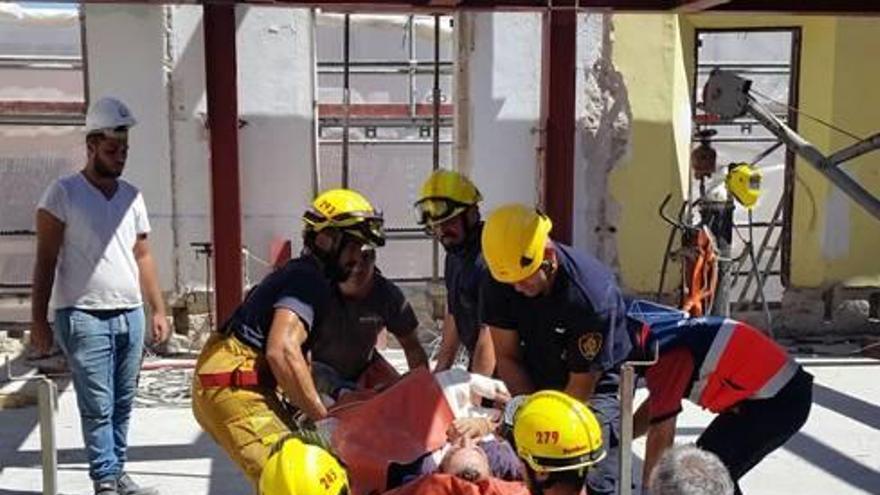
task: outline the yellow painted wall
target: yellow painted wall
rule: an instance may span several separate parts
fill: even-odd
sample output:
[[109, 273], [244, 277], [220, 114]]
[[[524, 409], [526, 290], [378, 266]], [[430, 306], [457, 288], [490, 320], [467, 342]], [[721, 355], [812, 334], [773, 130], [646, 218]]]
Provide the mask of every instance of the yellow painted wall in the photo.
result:
[[[689, 74], [693, 67], [694, 28], [797, 27], [802, 27], [802, 40], [799, 108], [804, 112], [866, 137], [880, 130], [880, 64], [876, 61], [880, 50], [880, 20], [851, 17], [764, 16], [699, 15], [681, 17], [680, 22], [684, 58]], [[857, 284], [880, 284], [880, 222], [869, 215], [808, 164], [799, 159], [796, 166], [791, 263], [791, 284], [796, 287], [818, 287], [858, 278]], [[798, 131], [826, 154], [852, 143], [852, 139], [802, 116], [799, 120]], [[880, 197], [880, 150], [850, 163], [846, 168], [854, 171], [864, 187]]]
[[[659, 218], [657, 210], [665, 195], [670, 193], [674, 196], [668, 210], [676, 212], [687, 188], [687, 160], [689, 155], [690, 113], [687, 82], [682, 57], [678, 17], [674, 15], [652, 15], [620, 14], [613, 17], [614, 32], [613, 65], [624, 75], [632, 117], [629, 155], [609, 176], [609, 189], [613, 200], [622, 206], [618, 227], [618, 254], [623, 285], [628, 290], [649, 292], [657, 289], [660, 270], [669, 229]], [[678, 282], [675, 266], [671, 266], [667, 278], [667, 290]]]

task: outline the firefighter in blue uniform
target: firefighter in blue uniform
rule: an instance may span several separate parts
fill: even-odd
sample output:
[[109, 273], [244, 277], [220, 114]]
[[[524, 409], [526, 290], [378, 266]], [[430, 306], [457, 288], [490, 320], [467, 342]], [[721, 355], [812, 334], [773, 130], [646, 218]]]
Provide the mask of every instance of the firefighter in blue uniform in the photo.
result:
[[483, 254], [492, 278], [484, 288], [482, 317], [490, 329], [497, 360], [497, 372], [513, 395], [527, 394], [540, 389], [560, 390], [588, 404], [602, 425], [604, 444], [609, 453], [587, 477], [587, 486], [591, 495], [617, 492], [619, 432], [619, 367], [633, 348], [626, 326], [626, 307], [612, 271], [592, 256], [550, 240], [551, 220], [536, 209], [517, 204], [499, 207], [488, 218], [482, 234]]
[[469, 371], [491, 376], [495, 367], [495, 359], [489, 330], [482, 324], [479, 312], [481, 286], [489, 274], [481, 255], [480, 240], [483, 226], [478, 205], [482, 198], [477, 188], [467, 177], [451, 170], [436, 170], [422, 185], [419, 200], [415, 203], [419, 223], [425, 226], [427, 232], [438, 240], [446, 251], [444, 275], [447, 291], [447, 314], [444, 320], [441, 342], [434, 371], [442, 371], [451, 367], [460, 347], [464, 346], [469, 355]]

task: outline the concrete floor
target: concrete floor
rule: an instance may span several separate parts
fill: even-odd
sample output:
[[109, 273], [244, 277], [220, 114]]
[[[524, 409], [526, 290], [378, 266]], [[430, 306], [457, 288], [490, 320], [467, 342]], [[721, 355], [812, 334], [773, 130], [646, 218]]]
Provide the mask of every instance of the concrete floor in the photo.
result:
[[[782, 449], [773, 453], [744, 478], [742, 485], [746, 494], [812, 495], [880, 494], [880, 386], [880, 362], [863, 359], [803, 359], [803, 363], [816, 378], [814, 406], [806, 427]], [[251, 492], [248, 484], [213, 442], [201, 432], [187, 407], [154, 407], [136, 409], [131, 426], [128, 471], [143, 483], [157, 486], [165, 495], [243, 495]], [[0, 411], [0, 495], [41, 494], [40, 442], [36, 407]], [[89, 494], [91, 490], [81, 439], [75, 399], [70, 385], [62, 382], [57, 423], [60, 494]], [[679, 442], [693, 441], [712, 416], [687, 404], [679, 423]], [[645, 445], [640, 440], [634, 448], [639, 455]]]

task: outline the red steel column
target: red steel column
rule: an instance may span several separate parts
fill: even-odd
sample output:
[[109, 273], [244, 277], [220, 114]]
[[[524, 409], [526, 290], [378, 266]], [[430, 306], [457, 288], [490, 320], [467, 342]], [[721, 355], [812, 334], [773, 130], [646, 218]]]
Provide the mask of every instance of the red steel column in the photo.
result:
[[208, 125], [210, 130], [212, 220], [216, 290], [217, 321], [222, 322], [230, 316], [242, 299], [241, 211], [239, 181], [236, 36], [235, 4], [213, 4], [207, 3], [203, 8]]
[[[564, 243], [571, 243], [574, 185], [575, 103], [576, 99], [575, 86], [577, 12], [573, 9], [553, 10], [545, 14], [543, 26], [543, 100], [545, 120], [545, 148], [543, 178], [543, 201], [546, 212], [554, 222], [552, 238]], [[574, 7], [574, 1], [553, 2], [554, 7]]]

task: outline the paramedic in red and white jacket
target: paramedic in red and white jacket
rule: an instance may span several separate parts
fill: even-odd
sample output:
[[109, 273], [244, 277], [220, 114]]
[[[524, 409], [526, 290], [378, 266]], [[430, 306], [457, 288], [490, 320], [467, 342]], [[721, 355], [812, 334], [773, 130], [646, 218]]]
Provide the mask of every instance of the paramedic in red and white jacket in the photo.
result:
[[665, 450], [673, 444], [677, 416], [681, 410], [684, 397], [718, 415], [698, 438], [696, 446], [714, 453], [723, 461], [736, 485], [735, 493], [741, 494], [737, 481], [768, 454], [782, 445], [804, 425], [811, 407], [813, 377], [801, 368], [786, 351], [763, 333], [745, 323], [721, 317], [690, 318], [684, 312], [639, 299], [629, 304], [628, 311], [637, 346], [646, 356], [659, 352], [658, 362], [644, 371], [649, 396], [634, 415], [634, 435], [648, 434], [642, 486], [647, 486], [651, 471]]

